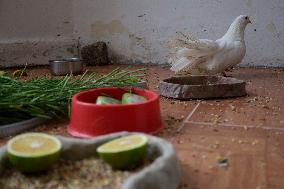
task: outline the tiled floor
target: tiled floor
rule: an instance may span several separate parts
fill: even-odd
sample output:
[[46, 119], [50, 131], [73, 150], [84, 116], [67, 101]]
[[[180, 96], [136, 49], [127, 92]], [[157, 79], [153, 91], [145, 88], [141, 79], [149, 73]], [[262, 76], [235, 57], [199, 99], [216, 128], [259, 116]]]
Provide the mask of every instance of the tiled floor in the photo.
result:
[[[161, 105], [162, 117], [166, 125], [165, 129], [158, 135], [167, 139], [173, 143], [176, 149], [181, 165], [183, 176], [183, 181], [180, 188], [197, 189], [206, 189], [210, 188], [227, 189], [255, 189], [284, 188], [284, 77], [284, 69], [255, 69], [244, 68], [240, 69], [236, 69], [228, 75], [247, 81], [248, 96], [239, 98], [202, 100], [180, 101], [172, 100], [161, 97]], [[171, 74], [167, 68], [149, 66], [146, 72], [145, 79], [148, 83], [151, 90], [158, 91], [157, 87], [160, 80], [169, 77]], [[34, 130], [56, 134], [67, 135], [66, 130], [67, 122], [61, 123], [52, 123], [40, 127]], [[29, 74], [33, 77], [48, 73], [48, 69], [44, 68], [30, 70]], [[106, 67], [89, 68], [100, 73], [104, 73], [115, 67], [109, 66]], [[0, 139], [2, 145], [7, 139]]]
[[[180, 135], [173, 140], [181, 161], [184, 178], [183, 183], [184, 188], [259, 188], [283, 188], [284, 184], [283, 179], [284, 173], [283, 169], [284, 163], [283, 137], [284, 135], [281, 131], [277, 133], [258, 128], [246, 130], [241, 128], [207, 126], [203, 127], [199, 125], [187, 124]], [[223, 166], [219, 162], [220, 160], [227, 161], [227, 165]]]
[[[283, 179], [284, 173], [284, 139], [284, 73], [279, 70], [278, 71], [257, 69], [241, 69], [234, 71], [233, 76], [248, 81], [247, 87], [248, 96], [239, 98], [219, 100], [207, 100], [198, 102], [180, 126], [180, 132], [172, 141], [176, 147], [181, 163], [184, 177], [182, 188], [239, 188], [284, 188], [284, 183]], [[221, 160], [227, 161], [227, 165], [222, 167], [218, 162]]]

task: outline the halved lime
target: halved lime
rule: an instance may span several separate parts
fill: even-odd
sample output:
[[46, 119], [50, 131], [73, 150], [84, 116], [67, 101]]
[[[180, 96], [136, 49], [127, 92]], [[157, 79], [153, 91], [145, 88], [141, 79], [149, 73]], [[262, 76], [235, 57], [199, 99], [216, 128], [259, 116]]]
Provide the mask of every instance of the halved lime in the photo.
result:
[[146, 155], [148, 140], [148, 138], [144, 135], [129, 135], [131, 136], [122, 137], [118, 139], [113, 140], [102, 145], [98, 148], [97, 147], [97, 152], [102, 159], [109, 164], [114, 168], [120, 169], [124, 169], [131, 168], [136, 166], [140, 163], [142, 162]]
[[118, 100], [114, 98], [105, 96], [98, 96], [96, 100], [96, 104], [102, 104], [100, 105], [105, 104], [120, 104], [122, 103]]
[[47, 169], [54, 163], [59, 159], [61, 147], [62, 146], [60, 140], [53, 136], [41, 133], [25, 133], [27, 134], [22, 134], [15, 137], [9, 140], [7, 145], [8, 157], [11, 164], [20, 170], [20, 171], [30, 173], [43, 171]]
[[130, 93], [124, 93], [122, 97], [122, 104], [127, 104], [141, 102], [145, 102], [146, 100], [146, 98], [142, 96], [136, 94]]

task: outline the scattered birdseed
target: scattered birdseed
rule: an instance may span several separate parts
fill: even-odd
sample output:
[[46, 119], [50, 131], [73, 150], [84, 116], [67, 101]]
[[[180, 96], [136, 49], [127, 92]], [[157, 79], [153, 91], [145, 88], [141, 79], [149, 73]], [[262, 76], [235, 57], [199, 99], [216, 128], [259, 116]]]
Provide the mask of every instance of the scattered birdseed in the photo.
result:
[[236, 107], [231, 104], [229, 105], [231, 110], [234, 111], [236, 111]]
[[89, 158], [79, 161], [61, 161], [53, 166], [51, 169], [44, 173], [40, 174], [24, 174], [14, 169], [6, 169], [2, 175], [0, 179], [0, 183], [1, 189], [37, 189], [41, 188], [54, 189], [80, 188], [89, 189], [93, 188], [100, 189], [110, 189], [108, 188], [116, 189], [120, 188], [124, 180], [130, 176], [134, 172], [114, 170], [107, 164], [102, 161], [104, 160], [92, 157], [94, 158]]
[[219, 157], [217, 163], [218, 166], [223, 168], [227, 168], [229, 166], [229, 162], [228, 159], [223, 157]]
[[258, 144], [258, 140], [254, 140], [252, 143], [252, 145], [254, 145]]

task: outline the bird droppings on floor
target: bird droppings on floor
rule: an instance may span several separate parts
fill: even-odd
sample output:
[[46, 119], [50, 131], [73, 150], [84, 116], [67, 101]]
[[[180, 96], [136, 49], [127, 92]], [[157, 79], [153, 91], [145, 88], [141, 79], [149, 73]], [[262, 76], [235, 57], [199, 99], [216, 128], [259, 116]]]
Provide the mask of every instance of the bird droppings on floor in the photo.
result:
[[[228, 74], [236, 78], [248, 81], [246, 88], [248, 93], [246, 97], [223, 99], [197, 100], [181, 101], [160, 97], [160, 104], [162, 117], [165, 127], [158, 135], [169, 140], [174, 146], [180, 160], [183, 178], [180, 188], [186, 189], [201, 188], [271, 188], [272, 184], [276, 188], [281, 188], [284, 184], [283, 178], [284, 173], [280, 167], [284, 167], [284, 81], [284, 69], [267, 69], [237, 68]], [[170, 77], [173, 74], [165, 68], [157, 66], [146, 66], [146, 70], [144, 80], [147, 81], [150, 89], [158, 92], [158, 85], [160, 80]], [[54, 121], [36, 128], [31, 131], [47, 132], [46, 133], [69, 136], [66, 130], [69, 121]], [[32, 78], [44, 75], [50, 75], [47, 67], [39, 67], [27, 70], [28, 78]], [[118, 66], [111, 65], [100, 67], [87, 67], [87, 69], [103, 74]], [[225, 168], [215, 165], [219, 162], [217, 157], [223, 157], [227, 162], [220, 161], [222, 163], [227, 164]], [[9, 138], [0, 139], [0, 144], [4, 144]], [[139, 68], [144, 66], [133, 66], [133, 69]], [[14, 69], [6, 70], [12, 73]], [[176, 131], [181, 128], [179, 132]]]

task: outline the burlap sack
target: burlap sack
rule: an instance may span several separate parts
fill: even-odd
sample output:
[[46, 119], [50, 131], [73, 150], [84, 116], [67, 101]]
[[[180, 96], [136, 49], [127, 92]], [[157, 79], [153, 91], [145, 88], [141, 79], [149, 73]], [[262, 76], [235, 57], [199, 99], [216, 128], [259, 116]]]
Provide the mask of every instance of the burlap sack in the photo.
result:
[[[146, 135], [149, 139], [148, 158], [155, 160], [150, 165], [144, 168], [139, 172], [129, 177], [122, 185], [122, 189], [174, 189], [178, 188], [181, 178], [180, 168], [177, 157], [175, 151], [173, 147], [170, 143], [163, 139], [154, 136]], [[131, 134], [135, 133], [121, 132], [113, 134], [97, 137], [93, 139], [84, 139], [70, 138], [59, 136], [57, 137], [62, 141], [63, 147], [61, 158], [71, 160], [79, 160], [91, 156], [97, 156], [96, 152], [96, 148], [102, 144], [112, 139]], [[0, 147], [0, 177], [1, 175], [1, 171], [6, 168], [4, 167], [7, 162], [6, 151], [6, 146]]]

